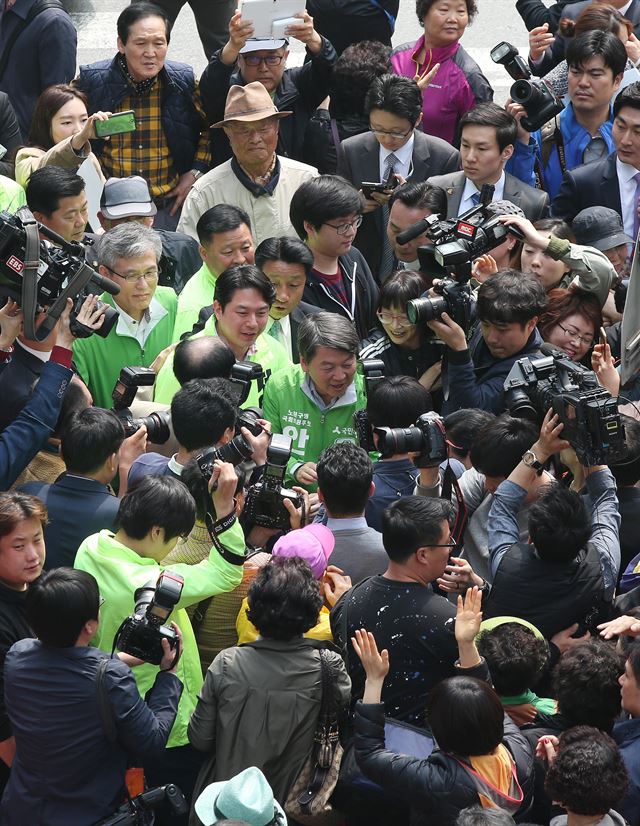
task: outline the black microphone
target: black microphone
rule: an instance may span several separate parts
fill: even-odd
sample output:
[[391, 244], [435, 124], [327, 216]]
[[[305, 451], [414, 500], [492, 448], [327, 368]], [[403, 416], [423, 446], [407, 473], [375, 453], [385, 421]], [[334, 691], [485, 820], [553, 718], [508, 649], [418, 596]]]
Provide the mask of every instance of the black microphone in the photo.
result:
[[429, 227], [428, 218], [423, 218], [396, 236], [396, 242], [400, 245], [406, 244], [425, 232]]
[[112, 280], [101, 275], [94, 270], [88, 285], [94, 284], [99, 288], [100, 292], [106, 292], [112, 295], [118, 295], [122, 289]]

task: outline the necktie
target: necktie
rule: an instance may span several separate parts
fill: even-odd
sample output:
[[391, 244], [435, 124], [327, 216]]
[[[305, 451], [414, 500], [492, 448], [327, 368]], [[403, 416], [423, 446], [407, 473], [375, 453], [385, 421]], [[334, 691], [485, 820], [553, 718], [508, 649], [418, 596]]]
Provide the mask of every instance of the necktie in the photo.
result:
[[633, 233], [634, 241], [637, 237], [640, 226], [640, 216], [638, 212], [640, 208], [640, 171], [633, 176], [636, 184], [634, 199], [634, 228]]
[[476, 192], [472, 194], [471, 199], [473, 206], [478, 206], [480, 202], [480, 192]]
[[[387, 236], [387, 226], [389, 218], [389, 209], [387, 205], [381, 206], [382, 212], [382, 221], [383, 227], [382, 244], [381, 261], [378, 276], [379, 284], [388, 278], [393, 270], [395, 256]], [[399, 161], [397, 157], [394, 153], [390, 153], [385, 160], [383, 176], [383, 181], [387, 181], [392, 173], [394, 172]]]
[[268, 331], [268, 334], [282, 344], [284, 344], [284, 335], [283, 331], [282, 326], [279, 320], [274, 320], [271, 326]]

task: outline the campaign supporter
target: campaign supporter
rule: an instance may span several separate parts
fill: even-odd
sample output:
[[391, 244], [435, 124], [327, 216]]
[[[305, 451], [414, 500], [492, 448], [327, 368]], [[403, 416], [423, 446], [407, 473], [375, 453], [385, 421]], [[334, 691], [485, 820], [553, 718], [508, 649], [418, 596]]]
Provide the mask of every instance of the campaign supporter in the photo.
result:
[[[201, 331], [195, 334], [195, 339], [217, 335], [229, 347], [238, 361], [250, 360], [261, 365], [263, 369], [263, 378], [253, 383], [247, 402], [246, 406], [260, 406], [265, 384], [272, 373], [290, 364], [284, 346], [264, 332], [268, 322], [270, 308], [275, 298], [274, 286], [256, 266], [244, 264], [227, 268], [216, 281], [213, 296], [213, 314], [208, 318]], [[155, 385], [154, 400], [169, 404], [179, 388], [179, 382], [174, 370], [174, 354], [170, 353], [160, 371]]]
[[195, 185], [186, 200], [178, 228], [192, 237], [197, 238], [196, 225], [201, 215], [208, 209], [220, 203], [232, 204], [245, 211], [251, 219], [251, 233], [256, 244], [273, 235], [287, 235], [295, 237], [295, 231], [289, 219], [289, 203], [295, 191], [301, 184], [317, 175], [317, 169], [276, 153], [281, 118], [291, 115], [291, 110], [278, 110], [266, 88], [258, 80], [244, 85], [234, 85], [228, 90], [223, 118], [212, 125], [214, 129], [223, 129], [231, 145], [232, 157], [202, 176]]
[[578, 289], [570, 288], [568, 289], [552, 289], [548, 294], [548, 306], [538, 322], [538, 329], [544, 341], [562, 349], [574, 362], [590, 361], [589, 354], [599, 335], [602, 324], [602, 314], [599, 303], [594, 294]]
[[485, 184], [494, 186], [492, 201], [506, 200], [521, 208], [527, 217], [534, 221], [549, 214], [549, 198], [547, 194], [529, 185], [530, 172], [521, 165], [512, 164], [513, 174], [505, 171], [505, 166], [513, 154], [517, 136], [517, 124], [515, 118], [497, 104], [483, 103], [472, 108], [462, 116], [459, 122], [461, 171], [430, 176], [428, 182], [445, 190], [447, 195], [447, 218], [454, 218], [465, 213], [479, 204], [481, 187]]
[[[5, 694], [14, 733], [16, 753], [2, 803], [1, 823], [5, 826], [45, 820], [49, 824], [95, 821], [112, 815], [125, 798], [125, 772], [128, 759], [163, 750], [176, 714], [182, 686], [176, 675], [175, 653], [163, 639], [161, 667], [145, 700], [139, 695], [131, 669], [122, 661], [88, 645], [99, 627], [101, 600], [96, 579], [86, 572], [63, 568], [40, 576], [26, 591], [25, 614], [38, 639], [25, 639], [13, 645], [5, 659]], [[117, 738], [112, 743], [106, 733], [100, 696], [95, 687], [100, 674]], [[38, 679], [45, 672], [46, 680]]]
[[0, 91], [0, 143], [6, 150], [6, 154], [0, 160], [0, 176], [15, 179], [14, 151], [21, 146], [23, 141], [19, 126], [14, 109], [6, 92]]
[[310, 0], [307, 4], [308, 10], [314, 17], [317, 30], [330, 39], [338, 54], [342, 54], [349, 45], [363, 41], [376, 41], [390, 47], [399, 8], [399, 0], [381, 0], [376, 4], [360, 0], [343, 0], [338, 7], [332, 0]]
[[310, 490], [315, 490], [317, 483], [316, 463], [323, 449], [337, 441], [357, 441], [354, 412], [365, 407], [363, 379], [356, 371], [359, 343], [357, 335], [351, 322], [334, 313], [321, 312], [307, 317], [300, 326], [298, 336], [300, 363], [273, 373], [265, 388], [263, 409], [265, 418], [271, 423], [273, 433], [282, 433], [292, 438], [292, 454], [287, 465], [287, 477]]
[[325, 175], [302, 184], [293, 195], [290, 206], [291, 221], [300, 239], [304, 241], [313, 253], [314, 261], [303, 295], [305, 301], [324, 310], [344, 316], [354, 324], [360, 338], [365, 338], [374, 326], [378, 289], [370, 269], [362, 255], [353, 245], [357, 230], [361, 223], [364, 201], [362, 194], [341, 177]]
[[[263, 84], [279, 111], [291, 111], [291, 116], [282, 122], [278, 137], [278, 155], [302, 161], [304, 136], [310, 118], [329, 92], [329, 84], [336, 57], [335, 50], [327, 38], [322, 36], [315, 30], [312, 17], [305, 11], [296, 15], [299, 21], [289, 23], [282, 38], [262, 39], [253, 37], [254, 27], [248, 11], [243, 19], [241, 11], [236, 11], [229, 22], [228, 39], [222, 48], [214, 53], [200, 80], [200, 88], [204, 107], [211, 124], [223, 120], [228, 90], [235, 85], [241, 86], [257, 81]], [[231, 158], [232, 153], [224, 130], [213, 130], [211, 147], [213, 162], [216, 166]], [[304, 44], [308, 60], [301, 66], [287, 68], [289, 37]]]
[[329, 99], [328, 108], [319, 107], [309, 120], [305, 134], [302, 160], [318, 169], [321, 174], [335, 174], [337, 167], [337, 153], [341, 142], [347, 138], [369, 131], [369, 123], [365, 108], [365, 99], [372, 80], [391, 71], [390, 58], [390, 48], [377, 41], [364, 40], [348, 46], [334, 64], [329, 83]]
[[163, 9], [153, 3], [135, 2], [125, 7], [117, 19], [117, 52], [115, 58], [81, 66], [74, 85], [86, 94], [89, 111], [119, 112], [133, 110], [137, 120], [136, 129], [111, 136], [109, 140], [95, 140], [93, 146], [106, 177], [123, 177], [134, 174], [142, 175], [148, 182], [157, 207], [156, 226], [163, 229], [175, 230], [183, 203], [192, 186], [210, 166], [207, 123], [201, 104], [199, 89], [191, 67], [186, 64], [166, 60], [170, 31], [169, 19]]
[[[418, 129], [423, 119], [421, 93], [417, 83], [409, 78], [388, 74], [373, 80], [366, 97], [365, 110], [369, 118], [369, 129], [366, 133], [349, 138], [342, 142], [338, 151], [337, 172], [360, 190], [364, 182], [387, 182], [393, 174], [402, 182], [423, 181], [433, 175], [457, 171], [460, 160], [458, 151], [441, 139], [424, 134]], [[390, 211], [390, 192], [363, 193], [365, 201], [363, 220], [354, 243], [365, 258], [377, 281], [381, 284], [391, 271], [393, 256], [386, 234]]]
[[23, 187], [13, 180], [4, 175], [0, 175], [0, 210], [11, 213], [15, 213], [21, 207], [26, 205], [26, 195]]
[[398, 74], [420, 81], [432, 71], [437, 64], [438, 69], [422, 93], [423, 101], [423, 131], [453, 144], [460, 118], [477, 103], [493, 100], [493, 90], [480, 68], [460, 43], [461, 38], [478, 11], [475, 0], [417, 0], [416, 9], [419, 25], [424, 28], [424, 34], [414, 43], [406, 43], [393, 49], [391, 60], [394, 71]]
[[177, 312], [173, 333], [173, 340], [178, 342], [184, 334], [190, 334], [203, 307], [212, 305], [214, 288], [217, 277], [231, 265], [254, 264], [254, 250], [249, 218], [243, 210], [231, 205], [219, 204], [204, 212], [199, 219], [196, 227], [202, 266], [187, 282], [179, 295]]
[[[514, 162], [529, 158], [532, 185], [537, 173], [541, 185], [548, 193], [552, 201], [558, 193], [564, 173], [579, 166], [601, 160], [610, 154], [615, 148], [612, 132], [612, 113], [611, 100], [620, 87], [627, 59], [624, 48], [617, 35], [604, 31], [590, 31], [571, 41], [567, 54], [569, 102], [559, 115], [530, 136], [518, 118], [518, 138], [514, 146]], [[510, 108], [513, 114], [525, 112], [522, 107], [514, 105]]]
[[177, 308], [177, 296], [172, 288], [158, 286], [159, 264], [162, 248], [160, 237], [154, 230], [135, 223], [125, 223], [110, 230], [100, 237], [96, 251], [99, 263], [98, 272], [115, 283], [121, 291], [115, 296], [105, 293], [99, 298], [118, 312], [118, 319], [106, 338], [94, 335], [76, 342], [74, 346], [74, 361], [80, 375], [89, 387], [96, 405], [107, 408], [112, 407], [111, 394], [122, 367], [133, 365], [149, 367], [163, 349], [171, 343]]
[[66, 84], [57, 84], [44, 90], [37, 101], [27, 139], [27, 145], [18, 150], [15, 157], [15, 176], [18, 183], [25, 187], [33, 171], [47, 165], [52, 165], [76, 171], [89, 158], [100, 180], [104, 178], [99, 162], [91, 149], [90, 139], [96, 139], [93, 123], [108, 119], [108, 113], [96, 112], [89, 117], [87, 110], [87, 99], [84, 93]]

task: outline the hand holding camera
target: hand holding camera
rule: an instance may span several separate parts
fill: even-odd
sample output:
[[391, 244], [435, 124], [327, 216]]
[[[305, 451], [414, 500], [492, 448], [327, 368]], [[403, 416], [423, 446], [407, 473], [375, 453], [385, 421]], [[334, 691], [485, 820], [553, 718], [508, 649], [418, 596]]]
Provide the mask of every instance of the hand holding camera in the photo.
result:
[[[93, 331], [98, 330], [103, 324], [106, 310], [106, 306], [92, 294], [88, 294], [84, 299], [73, 322]], [[72, 323], [72, 313], [74, 309], [73, 301], [69, 298], [60, 318], [57, 335], [56, 344], [71, 350], [77, 335], [77, 330]]]
[[250, 446], [252, 451], [251, 455], [254, 462], [257, 467], [261, 467], [266, 463], [267, 457], [267, 451], [271, 437], [271, 423], [262, 418], [256, 418], [255, 420], [262, 430], [256, 435], [245, 426], [240, 426], [240, 432]]
[[310, 516], [311, 507], [310, 506], [310, 495], [304, 488], [297, 486], [293, 486], [292, 490], [296, 492], [302, 500], [301, 504], [297, 506], [288, 498], [283, 499], [283, 505], [289, 515], [289, 521], [291, 529], [294, 530], [304, 527], [306, 523], [311, 521]]
[[174, 631], [176, 636], [175, 644], [173, 648], [168, 639], [162, 637], [161, 644], [164, 655], [159, 664], [160, 670], [175, 674], [177, 669], [177, 665], [179, 661], [183, 648], [183, 635], [178, 625], [173, 621], [168, 625]]
[[234, 509], [234, 498], [238, 480], [234, 467], [231, 463], [214, 460], [212, 472], [209, 482], [209, 489], [216, 515], [218, 520], [227, 517]]

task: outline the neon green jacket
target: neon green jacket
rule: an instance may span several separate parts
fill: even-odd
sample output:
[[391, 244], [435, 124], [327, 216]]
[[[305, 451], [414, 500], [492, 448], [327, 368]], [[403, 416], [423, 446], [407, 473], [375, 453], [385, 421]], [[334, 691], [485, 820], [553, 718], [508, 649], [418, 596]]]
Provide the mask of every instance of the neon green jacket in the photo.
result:
[[5, 176], [0, 175], [0, 210], [15, 213], [18, 209], [26, 204], [26, 196], [23, 187], [15, 181]]
[[[164, 568], [152, 559], [142, 557], [118, 541], [110, 531], [104, 530], [87, 538], [81, 545], [75, 558], [75, 568], [89, 572], [97, 579], [100, 593], [104, 600], [100, 613], [100, 625], [92, 644], [106, 651], [112, 651], [114, 637], [123, 619], [134, 611], [134, 590], [150, 582], [155, 583]], [[244, 566], [229, 564], [212, 545], [209, 557], [196, 565], [175, 563], [165, 567], [185, 579], [180, 600], [170, 616], [177, 623], [183, 633], [183, 653], [177, 667], [177, 675], [184, 685], [176, 718], [168, 742], [169, 747], [188, 744], [187, 730], [188, 722], [197, 702], [197, 695], [204, 682], [196, 640], [185, 608], [214, 595], [231, 591], [241, 583]], [[245, 543], [242, 528], [237, 520], [219, 536], [219, 541], [227, 550], [244, 557]], [[145, 663], [132, 669], [142, 698], [154, 682], [159, 667]]]
[[[290, 436], [292, 440], [292, 455], [287, 467], [289, 481], [294, 480], [293, 474], [301, 464], [311, 461], [316, 463], [322, 450], [337, 441], [348, 441], [357, 442], [357, 435], [353, 420], [355, 411], [367, 407], [362, 378], [357, 372], [353, 383], [344, 395], [329, 409], [322, 412], [303, 386], [305, 375], [300, 365], [293, 365], [273, 375], [265, 388], [263, 408], [265, 418], [272, 423], [272, 432]], [[310, 486], [309, 490], [315, 490], [317, 486]]]
[[173, 341], [179, 341], [181, 336], [186, 332], [190, 332], [198, 319], [200, 311], [203, 307], [212, 305], [216, 279], [204, 262], [202, 267], [188, 280], [178, 298], [178, 308], [173, 333]]
[[[251, 361], [262, 365], [264, 374], [264, 382], [268, 380], [272, 373], [292, 364], [284, 346], [271, 336], [264, 333], [256, 339], [257, 352], [247, 358]], [[154, 401], [169, 404], [180, 386], [173, 372], [173, 352], [168, 358], [158, 374], [154, 390]], [[263, 394], [265, 385], [257, 382], [252, 382], [250, 393], [243, 407], [249, 407], [253, 406], [262, 407]], [[212, 315], [207, 321], [202, 331], [192, 337], [196, 338], [207, 335], [216, 336], [215, 317]]]

